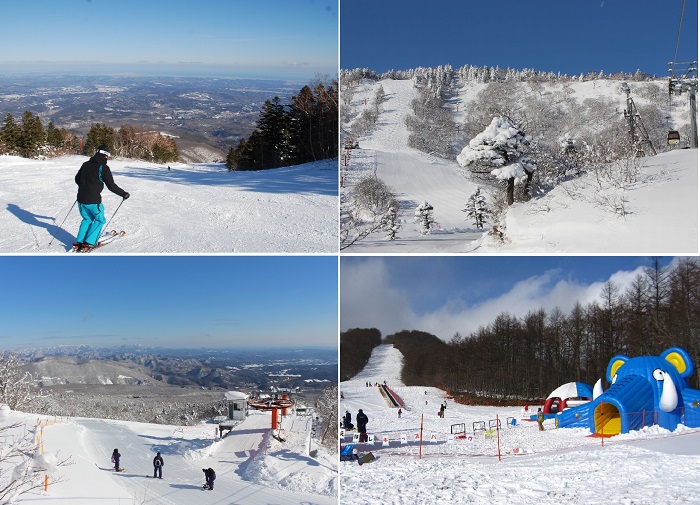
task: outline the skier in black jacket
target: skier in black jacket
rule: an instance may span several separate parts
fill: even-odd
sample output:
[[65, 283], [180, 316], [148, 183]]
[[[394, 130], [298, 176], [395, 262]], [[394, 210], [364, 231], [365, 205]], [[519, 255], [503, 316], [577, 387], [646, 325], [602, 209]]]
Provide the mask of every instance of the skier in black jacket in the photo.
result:
[[164, 465], [163, 459], [161, 456], [160, 452], [157, 452], [157, 454], [154, 459], [153, 461], [154, 471], [154, 478], [158, 477], [158, 478], [162, 479], [162, 468]]
[[101, 193], [105, 184], [109, 190], [125, 199], [129, 198], [130, 194], [115, 184], [112, 174], [107, 164], [107, 160], [110, 155], [107, 146], [101, 145], [93, 157], [82, 165], [75, 177], [75, 181], [78, 186], [77, 201], [82, 220], [74, 245], [74, 249], [79, 250], [91, 249], [97, 245], [103, 227], [106, 221], [104, 215], [104, 208], [102, 204]]

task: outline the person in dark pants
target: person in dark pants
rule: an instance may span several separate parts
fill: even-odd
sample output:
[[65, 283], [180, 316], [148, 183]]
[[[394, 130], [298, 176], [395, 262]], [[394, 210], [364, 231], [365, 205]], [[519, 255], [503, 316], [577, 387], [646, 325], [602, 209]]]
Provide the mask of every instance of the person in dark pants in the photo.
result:
[[205, 488], [213, 491], [214, 481], [216, 479], [216, 475], [215, 472], [212, 468], [208, 468], [206, 469], [202, 469], [204, 473], [206, 482]]
[[111, 460], [114, 464], [115, 465], [114, 467], [116, 471], [120, 471], [120, 458], [121, 456], [116, 447], [113, 452]]
[[366, 426], [368, 422], [368, 418], [366, 414], [360, 408], [356, 416], [357, 428], [360, 434], [359, 439], [360, 442], [366, 442], [367, 440]]
[[158, 478], [162, 479], [162, 468], [164, 464], [163, 460], [159, 451], [157, 454], [154, 459], [153, 461], [154, 471], [154, 478], [158, 477]]
[[95, 155], [82, 165], [75, 177], [75, 181], [78, 186], [77, 202], [82, 220], [73, 248], [77, 250], [85, 250], [93, 248], [98, 245], [98, 241], [105, 223], [104, 208], [102, 204], [101, 193], [105, 185], [109, 190], [125, 199], [129, 198], [130, 194], [115, 184], [112, 174], [107, 164], [110, 154], [106, 145], [101, 145]]

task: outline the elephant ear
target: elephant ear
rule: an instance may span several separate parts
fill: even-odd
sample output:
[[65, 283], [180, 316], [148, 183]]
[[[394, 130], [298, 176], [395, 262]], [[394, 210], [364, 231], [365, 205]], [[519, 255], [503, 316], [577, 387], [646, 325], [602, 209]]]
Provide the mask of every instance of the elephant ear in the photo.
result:
[[660, 356], [663, 359], [669, 362], [677, 371], [681, 377], [686, 378], [692, 375], [694, 371], [694, 365], [688, 353], [684, 349], [677, 347], [673, 347], [663, 352]]
[[607, 368], [607, 379], [610, 384], [612, 384], [613, 377], [617, 374], [618, 369], [630, 359], [624, 355], [615, 355], [611, 360]]

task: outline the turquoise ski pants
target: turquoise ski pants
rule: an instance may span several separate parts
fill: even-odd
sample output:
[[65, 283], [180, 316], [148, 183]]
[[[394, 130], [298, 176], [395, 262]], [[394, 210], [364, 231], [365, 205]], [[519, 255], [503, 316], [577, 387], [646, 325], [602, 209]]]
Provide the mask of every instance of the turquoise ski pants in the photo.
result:
[[106, 222], [104, 215], [104, 206], [101, 204], [86, 204], [78, 203], [80, 214], [82, 218], [76, 241], [80, 243], [85, 243], [95, 245], [100, 237], [102, 229]]

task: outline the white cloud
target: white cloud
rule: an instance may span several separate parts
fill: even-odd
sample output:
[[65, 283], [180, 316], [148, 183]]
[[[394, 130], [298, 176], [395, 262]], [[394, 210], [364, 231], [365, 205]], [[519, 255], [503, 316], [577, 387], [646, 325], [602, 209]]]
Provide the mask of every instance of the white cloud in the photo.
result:
[[409, 309], [409, 294], [401, 292], [390, 287], [390, 276], [385, 262], [377, 257], [365, 261], [346, 263], [341, 264], [341, 328], [344, 330], [352, 328], [377, 328], [381, 330], [383, 336], [404, 329], [414, 329], [415, 317]]
[[[375, 327], [381, 330], [383, 336], [405, 329], [426, 331], [448, 341], [456, 332], [467, 335], [492, 322], [499, 314], [506, 312], [517, 317], [524, 317], [528, 312], [544, 308], [548, 313], [557, 306], [567, 314], [577, 302], [586, 305], [599, 299], [606, 281], [585, 284], [569, 279], [559, 270], [551, 270], [515, 283], [510, 290], [474, 306], [469, 306], [460, 298], [449, 298], [443, 305], [428, 313], [419, 315], [410, 310], [410, 300], [414, 293], [405, 293], [390, 287], [391, 281], [384, 259], [373, 259], [366, 261], [343, 265], [341, 269], [341, 330], [356, 327]], [[609, 278], [623, 293], [643, 268], [632, 271], [618, 271]]]

